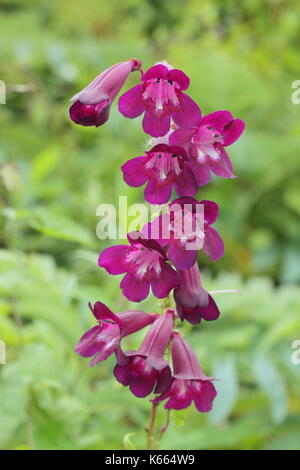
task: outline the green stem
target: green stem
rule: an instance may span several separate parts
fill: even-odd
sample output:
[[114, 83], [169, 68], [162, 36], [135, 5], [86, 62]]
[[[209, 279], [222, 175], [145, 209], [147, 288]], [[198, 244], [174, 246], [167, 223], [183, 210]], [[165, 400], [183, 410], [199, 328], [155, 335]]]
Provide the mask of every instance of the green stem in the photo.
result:
[[152, 402], [152, 408], [150, 417], [150, 421], [149, 425], [146, 429], [147, 435], [146, 446], [146, 450], [152, 450], [153, 445], [154, 441], [154, 431], [156, 415], [156, 411], [157, 409], [158, 403], [156, 403]]
[[165, 424], [159, 429], [159, 442], [160, 442], [168, 428], [170, 424], [171, 411], [169, 408], [167, 411], [167, 415]]

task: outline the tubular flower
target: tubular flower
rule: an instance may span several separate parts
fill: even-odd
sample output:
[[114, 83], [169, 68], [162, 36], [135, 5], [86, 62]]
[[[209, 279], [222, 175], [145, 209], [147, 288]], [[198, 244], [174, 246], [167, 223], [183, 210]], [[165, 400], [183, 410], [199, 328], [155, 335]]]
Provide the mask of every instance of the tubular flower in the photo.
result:
[[190, 81], [186, 74], [179, 70], [175, 69], [165, 62], [162, 62], [155, 65], [142, 75], [142, 83], [134, 87], [122, 95], [119, 100], [119, 110], [126, 118], [135, 118], [144, 113], [143, 124], [144, 131], [154, 137], [164, 136], [169, 131], [171, 119], [180, 127], [195, 126], [199, 121], [201, 116], [201, 112], [197, 104], [187, 95], [183, 91], [189, 87]]
[[163, 204], [169, 201], [173, 185], [176, 192], [179, 196], [187, 195], [188, 196], [195, 196], [197, 189], [197, 184], [193, 174], [187, 163], [187, 155], [184, 149], [178, 146], [169, 146], [166, 144], [159, 144], [154, 146], [151, 150], [145, 152], [146, 155], [134, 158], [126, 162], [122, 167], [124, 181], [130, 186], [137, 187], [142, 185], [148, 182], [144, 192], [145, 200], [152, 204]]
[[128, 386], [133, 394], [138, 397], [144, 397], [150, 394], [154, 390], [155, 393], [164, 393], [170, 386], [172, 379], [171, 371], [168, 363], [163, 357], [172, 332], [174, 313], [172, 310], [168, 310], [165, 315], [159, 317], [152, 325], [145, 337], [140, 348], [136, 351], [126, 351], [127, 362], [115, 365], [114, 374], [117, 380], [125, 386]]
[[223, 241], [216, 230], [211, 226], [216, 220], [218, 216], [218, 206], [215, 202], [206, 200], [199, 201], [190, 197], [183, 197], [172, 201], [168, 208], [168, 212], [161, 215], [156, 218], [151, 222], [145, 225], [142, 230], [144, 236], [154, 238], [163, 246], [168, 248], [168, 258], [174, 265], [178, 269], [182, 270], [193, 266], [197, 258], [197, 250], [201, 249], [214, 261], [223, 256], [224, 250], [224, 245]]
[[86, 87], [71, 98], [72, 104], [69, 111], [71, 120], [78, 124], [85, 126], [99, 126], [105, 123], [108, 119], [111, 105], [116, 96], [120, 91], [131, 72], [137, 70], [141, 70], [141, 61], [137, 59], [131, 59], [125, 62], [121, 62], [116, 64], [104, 71], [99, 75]]
[[151, 286], [153, 294], [159, 298], [163, 298], [167, 297], [172, 289], [179, 285], [179, 279], [177, 273], [167, 262], [167, 258], [162, 248], [157, 241], [153, 240], [145, 239], [140, 232], [131, 232], [128, 236], [129, 245], [120, 245], [107, 248], [100, 254], [98, 262], [99, 266], [104, 268], [112, 275], [127, 273], [122, 280], [120, 286], [125, 297], [132, 301], [139, 302], [147, 297]]
[[189, 164], [194, 173], [196, 179], [199, 186], [206, 185], [211, 178], [211, 172], [221, 177], [230, 178], [234, 177], [233, 167], [225, 148], [235, 142], [240, 136], [244, 130], [245, 125], [243, 121], [239, 119], [233, 119], [232, 114], [228, 111], [218, 111], [202, 117], [196, 127], [191, 127], [188, 129], [178, 129], [173, 132], [170, 137], [170, 141], [171, 145], [181, 145], [186, 149], [189, 157]]
[[178, 274], [180, 278], [180, 286], [174, 290], [174, 301], [175, 299], [177, 313], [181, 320], [186, 320], [192, 324], [199, 324], [202, 318], [207, 321], [211, 321], [215, 320], [219, 317], [220, 312], [215, 302], [210, 294], [202, 287], [200, 271], [196, 262], [191, 268], [184, 270], [178, 270]]
[[212, 378], [205, 376], [201, 369], [195, 354], [189, 344], [181, 337], [179, 333], [174, 332], [172, 336], [172, 344], [171, 348], [174, 377], [170, 388], [152, 401], [157, 402], [168, 400], [164, 406], [167, 409], [173, 409], [180, 410], [189, 407], [193, 401], [198, 411], [203, 412], [209, 412], [212, 408], [212, 403], [217, 394], [216, 390], [212, 382]]
[[130, 310], [122, 312], [116, 315], [104, 304], [98, 301], [94, 305], [88, 304], [98, 323], [99, 324], [89, 330], [82, 336], [75, 349], [78, 354], [84, 357], [90, 357], [94, 356], [89, 365], [92, 366], [106, 359], [113, 353], [120, 354], [120, 342], [122, 338], [136, 332], [150, 324], [157, 318], [157, 315], [149, 314], [136, 310]]

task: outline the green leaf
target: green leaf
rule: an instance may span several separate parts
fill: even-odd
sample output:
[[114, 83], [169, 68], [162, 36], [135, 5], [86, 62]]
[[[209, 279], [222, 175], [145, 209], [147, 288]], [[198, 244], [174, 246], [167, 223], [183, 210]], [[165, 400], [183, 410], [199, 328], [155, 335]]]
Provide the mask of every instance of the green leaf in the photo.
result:
[[214, 384], [217, 390], [218, 394], [213, 403], [213, 408], [207, 417], [210, 423], [218, 424], [226, 420], [233, 409], [237, 398], [238, 389], [237, 374], [235, 360], [234, 356], [228, 356], [227, 358], [216, 361], [213, 370], [213, 376], [221, 381], [215, 381]]
[[271, 416], [274, 423], [281, 423], [287, 415], [288, 409], [288, 400], [286, 387], [280, 375], [276, 366], [272, 360], [265, 355], [261, 354], [257, 354], [254, 359], [252, 367], [254, 375], [258, 383], [262, 388], [268, 397], [270, 405]]
[[43, 208], [35, 209], [35, 218], [30, 223], [31, 227], [47, 236], [67, 241], [76, 242], [88, 247], [94, 247], [94, 242], [90, 233], [81, 225], [69, 218], [55, 213]]
[[32, 166], [32, 179], [37, 182], [43, 181], [56, 166], [60, 156], [60, 147], [56, 144], [52, 144], [47, 146], [36, 156]]
[[136, 450], [136, 447], [134, 443], [132, 442], [131, 437], [135, 435], [135, 433], [127, 433], [123, 438], [123, 443], [125, 450]]

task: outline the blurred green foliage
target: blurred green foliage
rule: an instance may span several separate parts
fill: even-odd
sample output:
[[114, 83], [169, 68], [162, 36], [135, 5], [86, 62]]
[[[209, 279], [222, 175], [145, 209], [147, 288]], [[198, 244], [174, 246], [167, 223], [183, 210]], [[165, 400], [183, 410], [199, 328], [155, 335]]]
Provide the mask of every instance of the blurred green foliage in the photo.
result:
[[[218, 109], [230, 109], [234, 115], [245, 120], [247, 128], [241, 140], [229, 149], [238, 179], [216, 180], [198, 192], [200, 198], [212, 199], [219, 203], [221, 210], [218, 228], [225, 240], [226, 252], [224, 258], [214, 265], [202, 254], [198, 260], [205, 270], [205, 285], [210, 289], [238, 288], [242, 295], [218, 295], [222, 316], [216, 323], [185, 328], [205, 371], [220, 378], [219, 393], [213, 412], [204, 417], [193, 409], [174, 413], [171, 426], [162, 441], [161, 448], [172, 449], [300, 449], [300, 368], [291, 362], [291, 342], [300, 337], [300, 293], [297, 285], [300, 279], [300, 216], [299, 153], [300, 107], [291, 103], [292, 82], [300, 78], [299, 55], [299, 22], [300, 4], [295, 0], [202, 0], [163, 0], [89, 1], [53, 0], [0, 0], [1, 30], [0, 77], [7, 85], [7, 105], [0, 105], [1, 132], [0, 149], [1, 228], [0, 275], [0, 337], [7, 345], [7, 365], [0, 366], [0, 447], [20, 449], [101, 449], [144, 448], [144, 430], [149, 414], [149, 401], [135, 398], [112, 379], [112, 359], [90, 370], [86, 360], [75, 355], [73, 349], [79, 337], [92, 323], [86, 302], [101, 300], [117, 312], [134, 305], [120, 298], [117, 278], [108, 275], [97, 267], [97, 255], [108, 243], [96, 239], [96, 208], [99, 203], [118, 203], [118, 195], [128, 195], [130, 203], [143, 201], [142, 190], [125, 187], [119, 166], [130, 157], [139, 155], [145, 143], [139, 120], [126, 120], [113, 108], [109, 122], [99, 129], [76, 126], [68, 120], [68, 99], [107, 66], [134, 56], [142, 59], [145, 68], [164, 58], [191, 76], [190, 93], [205, 113]], [[150, 298], [141, 305], [149, 312], [159, 307], [155, 299]], [[126, 341], [130, 348], [137, 347], [142, 337], [141, 333]], [[158, 419], [163, 425], [164, 413], [161, 408]], [[137, 77], [133, 73], [130, 80], [133, 85]]]

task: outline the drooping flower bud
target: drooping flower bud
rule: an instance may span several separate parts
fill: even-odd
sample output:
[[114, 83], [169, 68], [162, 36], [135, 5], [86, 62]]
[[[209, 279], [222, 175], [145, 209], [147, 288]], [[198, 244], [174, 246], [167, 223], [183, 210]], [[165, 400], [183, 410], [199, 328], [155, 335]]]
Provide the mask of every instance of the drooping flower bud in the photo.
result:
[[99, 75], [86, 87], [71, 98], [72, 105], [70, 108], [70, 118], [76, 123], [85, 126], [91, 126], [95, 125], [97, 127], [105, 123], [108, 119], [111, 105], [116, 96], [120, 92], [131, 71], [141, 70], [141, 61], [137, 59], [131, 59], [125, 62], [121, 62], [116, 64], [104, 71]]

